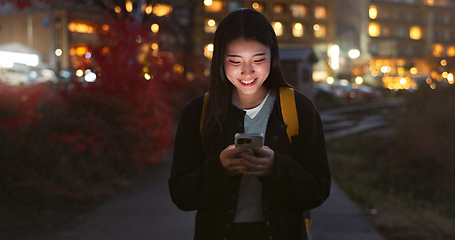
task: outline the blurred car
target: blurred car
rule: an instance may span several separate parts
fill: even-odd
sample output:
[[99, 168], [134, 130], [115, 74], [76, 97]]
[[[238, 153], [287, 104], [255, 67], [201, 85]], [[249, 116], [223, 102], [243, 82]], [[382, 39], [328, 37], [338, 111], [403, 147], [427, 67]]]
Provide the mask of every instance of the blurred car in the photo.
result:
[[49, 69], [45, 68], [30, 67], [23, 64], [15, 64], [11, 67], [5, 68], [0, 68], [0, 81], [1, 81], [9, 85], [33, 84], [45, 82], [57, 82], [57, 77], [54, 71]]
[[354, 87], [353, 87], [350, 93], [349, 92], [349, 97], [352, 99], [372, 99], [377, 98], [381, 96], [380, 91], [365, 85], [359, 85]]
[[11, 67], [5, 68], [0, 68], [0, 81], [9, 85], [16, 85], [27, 84], [27, 77], [28, 67], [24, 65], [18, 64], [16, 64]]
[[379, 90], [373, 88], [363, 84], [361, 85], [356, 84], [352, 84], [346, 80], [339, 80], [331, 84], [318, 84], [315, 88], [315, 94], [316, 98], [325, 99], [332, 98], [336, 98], [349, 100], [362, 99], [367, 99], [367, 100], [376, 98], [382, 96]]
[[57, 81], [57, 77], [54, 71], [49, 69], [31, 69], [28, 75], [28, 83], [31, 84], [46, 82], [53, 82], [55, 83]]

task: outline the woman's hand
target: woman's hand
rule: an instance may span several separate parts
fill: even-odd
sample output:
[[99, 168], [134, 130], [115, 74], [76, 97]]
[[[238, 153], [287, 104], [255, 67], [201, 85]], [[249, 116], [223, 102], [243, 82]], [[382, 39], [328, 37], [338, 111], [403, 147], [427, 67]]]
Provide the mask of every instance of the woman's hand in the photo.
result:
[[274, 169], [274, 163], [275, 155], [274, 151], [267, 146], [263, 146], [262, 148], [254, 147], [255, 156], [250, 155], [246, 153], [240, 153], [241, 161], [246, 168], [239, 170], [241, 174], [253, 176], [268, 176], [272, 174]]
[[247, 148], [243, 147], [236, 147], [233, 145], [231, 145], [227, 147], [220, 153], [220, 161], [225, 170], [228, 175], [237, 175], [241, 172], [239, 171], [247, 170], [247, 168], [243, 162], [241, 157], [240, 156], [245, 150]]

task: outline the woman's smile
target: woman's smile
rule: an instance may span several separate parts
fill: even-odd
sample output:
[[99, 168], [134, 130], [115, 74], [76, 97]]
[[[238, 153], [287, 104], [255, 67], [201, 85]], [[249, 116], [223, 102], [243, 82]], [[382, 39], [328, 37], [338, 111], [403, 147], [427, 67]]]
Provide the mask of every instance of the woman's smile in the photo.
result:
[[240, 80], [244, 86], [254, 85], [253, 84], [253, 82], [257, 79], [252, 79], [250, 80]]

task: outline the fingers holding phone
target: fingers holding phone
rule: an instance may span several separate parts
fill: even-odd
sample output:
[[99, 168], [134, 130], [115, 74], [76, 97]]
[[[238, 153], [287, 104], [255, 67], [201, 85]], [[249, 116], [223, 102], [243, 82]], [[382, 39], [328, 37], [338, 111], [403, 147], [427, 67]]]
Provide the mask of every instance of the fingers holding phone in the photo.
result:
[[268, 176], [272, 174], [274, 165], [274, 151], [267, 146], [263, 146], [262, 148], [255, 147], [254, 150], [256, 154], [254, 156], [247, 154], [241, 154], [243, 164], [248, 168], [245, 170], [240, 170], [240, 174], [255, 176]]
[[242, 161], [240, 155], [242, 153], [245, 151], [245, 147], [235, 147], [235, 145], [231, 145], [227, 147], [220, 153], [220, 161], [225, 170], [228, 175], [237, 175], [242, 170], [246, 170], [246, 166], [245, 165]]

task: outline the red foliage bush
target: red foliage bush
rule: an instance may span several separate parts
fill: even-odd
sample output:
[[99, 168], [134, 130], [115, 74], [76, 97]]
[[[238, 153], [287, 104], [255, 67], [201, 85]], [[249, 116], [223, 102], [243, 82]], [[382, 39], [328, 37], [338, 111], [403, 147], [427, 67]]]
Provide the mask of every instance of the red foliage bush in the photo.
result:
[[[92, 46], [93, 64], [84, 67], [93, 69], [97, 75], [97, 80], [91, 84], [74, 78], [68, 91], [53, 85], [47, 84], [14, 87], [0, 84], [0, 149], [0, 187], [29, 186], [69, 194], [110, 191], [110, 187], [124, 183], [139, 173], [141, 165], [158, 161], [168, 149], [172, 141], [172, 128], [180, 108], [188, 99], [202, 92], [203, 83], [187, 81], [181, 74], [174, 71], [175, 61], [171, 55], [153, 54], [146, 56], [146, 62], [140, 63], [137, 57], [140, 49], [147, 38], [143, 28], [138, 25], [119, 22], [113, 24], [108, 32], [100, 32], [100, 45]], [[144, 78], [144, 67], [149, 68], [150, 80]]]
[[[131, 110], [121, 118], [126, 122], [128, 127], [124, 130], [130, 135], [135, 136], [131, 150], [131, 155], [136, 162], [140, 163], [157, 161], [171, 143], [171, 132], [175, 117], [179, 110], [179, 106], [186, 102], [188, 98], [202, 91], [201, 87], [189, 82], [179, 73], [173, 69], [176, 63], [174, 55], [160, 52], [153, 52], [150, 47], [150, 43], [146, 30], [142, 25], [130, 22], [117, 21], [110, 25], [109, 31], [99, 27], [100, 44], [91, 47], [94, 62], [91, 67], [95, 68], [98, 73], [98, 78], [96, 83], [82, 88], [92, 94], [102, 94], [108, 96], [114, 96], [118, 100], [128, 105]], [[151, 79], [147, 80], [143, 74], [148, 74]], [[141, 53], [143, 58], [138, 61]]]

